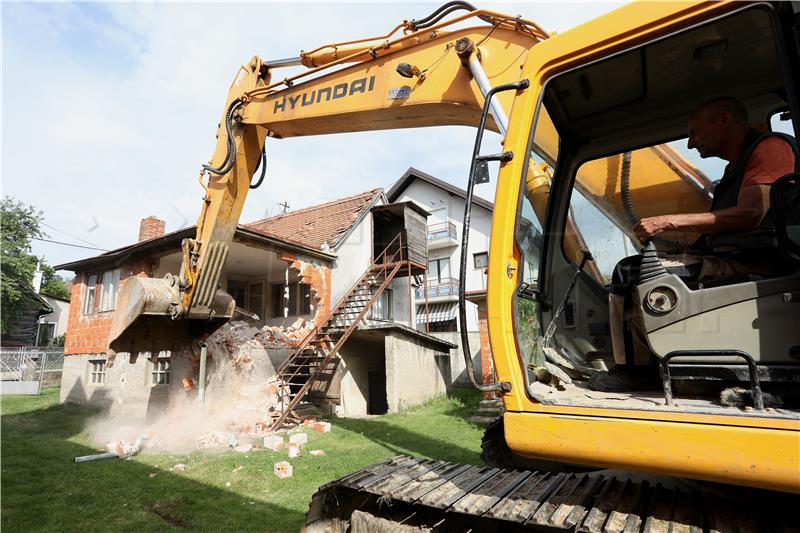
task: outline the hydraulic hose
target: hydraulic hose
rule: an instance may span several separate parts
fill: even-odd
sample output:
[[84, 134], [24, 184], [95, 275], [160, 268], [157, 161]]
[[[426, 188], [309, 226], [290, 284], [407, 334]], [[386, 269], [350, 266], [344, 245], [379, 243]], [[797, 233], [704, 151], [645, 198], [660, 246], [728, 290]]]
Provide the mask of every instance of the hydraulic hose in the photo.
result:
[[260, 187], [264, 180], [266, 172], [266, 145], [262, 151], [256, 170], [257, 172], [259, 167], [261, 168], [261, 173], [258, 180], [255, 184], [251, 183], [249, 187], [251, 190]]
[[[465, 1], [458, 0], [445, 3], [429, 15], [419, 20], [412, 20], [411, 23], [412, 27], [416, 30], [420, 30], [434, 25], [443, 18], [451, 13], [459, 10], [476, 11], [476, 8], [471, 4]], [[480, 16], [479, 18], [485, 22], [491, 23], [490, 17]]]
[[226, 113], [225, 120], [225, 124], [227, 135], [227, 150], [225, 158], [219, 168], [206, 164], [201, 165], [208, 172], [218, 175], [223, 175], [229, 172], [235, 164], [236, 160], [236, 151], [235, 142], [233, 139], [233, 113], [242, 103], [240, 99], [235, 99], [230, 105]]

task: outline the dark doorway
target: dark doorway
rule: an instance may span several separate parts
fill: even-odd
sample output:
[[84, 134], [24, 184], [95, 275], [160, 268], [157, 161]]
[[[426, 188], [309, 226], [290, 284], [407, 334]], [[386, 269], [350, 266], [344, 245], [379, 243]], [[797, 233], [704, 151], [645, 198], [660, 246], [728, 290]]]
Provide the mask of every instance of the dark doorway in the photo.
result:
[[368, 414], [384, 414], [388, 412], [388, 406], [386, 392], [386, 381], [385, 368], [377, 368], [368, 370], [368, 395], [367, 410]]

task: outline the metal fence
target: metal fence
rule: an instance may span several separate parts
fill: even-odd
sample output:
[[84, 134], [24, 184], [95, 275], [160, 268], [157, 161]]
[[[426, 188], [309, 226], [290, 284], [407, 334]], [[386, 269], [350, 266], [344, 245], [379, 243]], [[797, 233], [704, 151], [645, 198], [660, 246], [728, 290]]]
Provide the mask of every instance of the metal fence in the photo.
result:
[[60, 377], [63, 370], [64, 358], [64, 349], [59, 348], [21, 347], [19, 348], [0, 348], [0, 376], [3, 394], [38, 394], [43, 384], [51, 384], [60, 381]]

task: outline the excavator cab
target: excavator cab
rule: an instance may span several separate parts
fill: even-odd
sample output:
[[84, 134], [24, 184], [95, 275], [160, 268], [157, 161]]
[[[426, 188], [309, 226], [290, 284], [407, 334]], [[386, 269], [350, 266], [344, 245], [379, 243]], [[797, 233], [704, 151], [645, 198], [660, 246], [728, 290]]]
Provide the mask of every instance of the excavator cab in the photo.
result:
[[[519, 204], [515, 220], [494, 214], [490, 272], [518, 268], [512, 300], [515, 337], [513, 346], [499, 340], [499, 322], [489, 329], [501, 377], [514, 351], [523, 370], [524, 398], [503, 418], [508, 446], [521, 456], [656, 471], [667, 463], [691, 477], [798, 490], [796, 472], [784, 464], [752, 476], [743, 465], [723, 474], [716, 467], [730, 454], [730, 464], [742, 463], [734, 457], [748, 456], [748, 464], [770, 464], [763, 451], [766, 441], [783, 457], [796, 455], [798, 437], [792, 430], [800, 420], [797, 385], [800, 380], [800, 332], [797, 305], [800, 294], [800, 265], [797, 261], [797, 174], [773, 184], [772, 209], [776, 223], [768, 249], [757, 252], [780, 266], [773, 275], [731, 276], [710, 284], [665, 270], [663, 253], [690, 249], [698, 234], [665, 233], [644, 248], [632, 230], [641, 217], [707, 211], [725, 162], [697, 158], [686, 146], [686, 124], [695, 107], [718, 96], [732, 96], [745, 104], [753, 127], [796, 135], [800, 111], [796, 44], [783, 33], [796, 17], [781, 4], [733, 4], [711, 16], [692, 16], [637, 43], [617, 32], [608, 48], [587, 47], [579, 60], [566, 53], [584, 46], [568, 32], [560, 36], [565, 54], [524, 70], [527, 77], [542, 80], [529, 97], [531, 133], [527, 141], [528, 160], [501, 170], [498, 198], [511, 193], [502, 182], [513, 179]], [[642, 253], [642, 272], [626, 308], [644, 322], [644, 345], [654, 356], [654, 367], [664, 385], [648, 392], [604, 393], [588, 389], [589, 378], [614, 366], [612, 324], [609, 308], [613, 268], [622, 258]], [[713, 426], [737, 441], [737, 445], [706, 450], [720, 461], [702, 461], [703, 444]], [[504, 282], [494, 279], [489, 291], [489, 313], [500, 311]], [[535, 184], [530, 170], [544, 164], [553, 169], [551, 179]], [[745, 421], [757, 428], [750, 443], [732, 429]], [[745, 401], [726, 404], [722, 392], [743, 389]], [[514, 228], [514, 257], [509, 259], [503, 226]], [[636, 454], [620, 439], [636, 433]], [[625, 22], [610, 15], [605, 22], [610, 27]], [[593, 452], [576, 443], [585, 437]], [[768, 391], [776, 401], [763, 406]], [[603, 32], [597, 24], [583, 29]], [[746, 246], [744, 236], [733, 239]]]

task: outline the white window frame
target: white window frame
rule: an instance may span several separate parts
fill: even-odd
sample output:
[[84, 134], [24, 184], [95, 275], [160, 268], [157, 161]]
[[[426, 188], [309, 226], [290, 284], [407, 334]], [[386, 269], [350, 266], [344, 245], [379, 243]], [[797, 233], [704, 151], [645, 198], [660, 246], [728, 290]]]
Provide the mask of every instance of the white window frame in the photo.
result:
[[150, 384], [152, 387], [165, 386], [171, 385], [171, 357], [168, 355], [160, 355], [152, 359], [151, 364], [151, 373]]
[[[391, 288], [385, 288], [374, 302], [369, 312], [368, 318], [372, 320], [388, 322], [393, 320], [393, 293]], [[370, 291], [371, 296], [374, 295], [374, 289]]]
[[96, 302], [96, 294], [98, 275], [96, 274], [86, 275], [86, 282], [84, 288], [82, 312], [83, 315], [90, 315], [95, 312]]
[[99, 312], [105, 312], [112, 311], [115, 309], [118, 295], [120, 280], [120, 269], [116, 269], [111, 271], [107, 271], [102, 274]]
[[88, 377], [87, 381], [90, 386], [105, 386], [106, 368], [106, 359], [88, 359]]
[[[481, 252], [473, 253], [473, 265], [476, 270], [482, 270], [487, 267], [488, 267], [488, 252], [484, 251], [485, 252]], [[482, 256], [486, 257], [485, 258], [485, 263], [487, 263], [483, 266], [478, 266], [477, 259]]]

